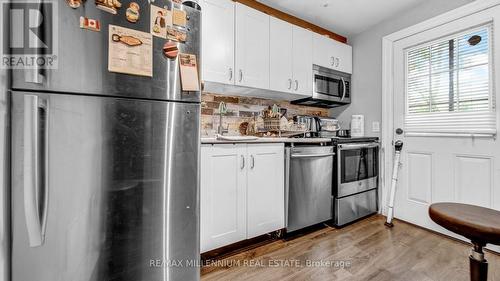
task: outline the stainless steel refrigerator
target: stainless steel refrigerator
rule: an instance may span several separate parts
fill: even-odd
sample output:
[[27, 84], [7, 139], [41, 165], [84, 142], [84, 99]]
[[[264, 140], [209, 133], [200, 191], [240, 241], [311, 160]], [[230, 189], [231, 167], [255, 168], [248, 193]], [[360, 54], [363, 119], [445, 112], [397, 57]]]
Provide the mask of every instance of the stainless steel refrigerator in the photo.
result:
[[[184, 280], [199, 280], [199, 141], [200, 91], [183, 91], [179, 71], [179, 59], [168, 59], [163, 52], [164, 39], [153, 36], [153, 77], [148, 77], [108, 72], [108, 25], [114, 25], [150, 33], [150, 2], [157, 6], [186, 12], [186, 42], [178, 44], [179, 52], [196, 55], [200, 66], [200, 29], [201, 11], [195, 4], [179, 4], [161, 0], [136, 2], [141, 6], [139, 22], [132, 23], [127, 20], [126, 13], [131, 1], [120, 1], [122, 6], [115, 15], [96, 8], [95, 1], [88, 0], [76, 9], [67, 6], [66, 1], [58, 1], [57, 15], [58, 65], [56, 69], [13, 70], [9, 94], [11, 117], [11, 281], [35, 280], [39, 281]], [[80, 29], [79, 23], [81, 16], [100, 21], [101, 32]], [[14, 33], [17, 27], [11, 26]]]

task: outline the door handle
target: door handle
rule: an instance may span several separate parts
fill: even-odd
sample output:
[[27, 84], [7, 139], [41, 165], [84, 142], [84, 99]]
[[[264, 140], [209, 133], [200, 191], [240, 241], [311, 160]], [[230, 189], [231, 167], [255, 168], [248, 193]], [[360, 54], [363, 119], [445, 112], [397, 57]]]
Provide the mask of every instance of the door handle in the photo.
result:
[[239, 73], [239, 82], [242, 82], [243, 76], [243, 72], [240, 68]]
[[299, 84], [298, 80], [295, 80], [295, 91], [297, 91], [299, 86]]
[[48, 141], [47, 132], [47, 106], [36, 95], [26, 95], [24, 98], [24, 160], [23, 166], [24, 182], [23, 186], [24, 198], [24, 209], [30, 247], [34, 247], [41, 246], [44, 242], [47, 217], [48, 189], [47, 166], [47, 145]]
[[341, 101], [343, 101], [346, 95], [346, 83], [344, 79], [345, 78], [341, 78], [342, 86], [342, 90], [343, 88], [342, 92], [343, 92], [342, 96]]
[[249, 156], [251, 157], [251, 167], [250, 165], [251, 169], [254, 169], [255, 165], [255, 159], [253, 155]]
[[336, 154], [334, 153], [327, 153], [323, 154], [299, 154], [291, 155], [291, 158], [309, 158], [322, 157], [326, 157], [333, 156]]
[[[37, 64], [39, 63], [34, 63], [32, 68], [26, 69], [24, 70], [25, 82], [29, 83], [42, 84], [44, 79], [44, 70]], [[33, 44], [34, 44], [33, 48], [44, 50], [41, 45], [45, 40], [45, 36], [48, 31], [46, 29], [52, 30], [52, 26], [46, 21], [45, 22], [46, 24], [39, 34], [41, 40], [34, 40]], [[29, 13], [29, 22], [41, 22], [44, 20], [41, 18], [43, 14], [40, 10], [42, 9], [42, 1], [39, 1], [37, 9], [41, 12], [35, 13]], [[43, 51], [41, 55], [44, 55]]]
[[240, 169], [243, 170], [245, 166], [245, 158], [242, 154], [240, 157], [241, 157], [241, 164]]
[[232, 81], [233, 77], [233, 70], [230, 66], [229, 71], [229, 81]]
[[395, 132], [396, 132], [397, 135], [400, 135], [404, 133], [404, 130], [400, 128], [397, 128]]

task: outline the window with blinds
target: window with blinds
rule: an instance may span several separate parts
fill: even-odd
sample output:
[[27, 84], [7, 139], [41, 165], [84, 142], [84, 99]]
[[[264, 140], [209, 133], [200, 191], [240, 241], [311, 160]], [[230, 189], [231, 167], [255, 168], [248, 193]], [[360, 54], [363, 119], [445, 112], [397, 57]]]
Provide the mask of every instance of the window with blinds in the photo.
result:
[[496, 131], [495, 102], [493, 96], [492, 79], [491, 24], [457, 34], [415, 47], [406, 51], [406, 104], [405, 125], [406, 133], [411, 134], [427, 133], [464, 135], [477, 134], [495, 135]]

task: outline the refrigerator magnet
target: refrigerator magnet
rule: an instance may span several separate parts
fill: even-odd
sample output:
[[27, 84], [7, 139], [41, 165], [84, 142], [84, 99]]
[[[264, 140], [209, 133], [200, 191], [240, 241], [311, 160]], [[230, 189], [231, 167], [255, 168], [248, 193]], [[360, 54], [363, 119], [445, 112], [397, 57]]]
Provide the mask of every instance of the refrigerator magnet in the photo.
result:
[[109, 25], [108, 59], [108, 71], [133, 75], [153, 77], [153, 52], [152, 48], [153, 44], [153, 36], [149, 33], [113, 25]]
[[139, 20], [140, 16], [140, 11], [139, 13], [140, 8], [139, 4], [135, 2], [131, 2], [129, 5], [129, 6], [126, 11], [126, 18], [129, 22], [134, 23], [135, 23]]
[[177, 9], [173, 8], [175, 9], [172, 9], [172, 19], [173, 25], [179, 26], [182, 27], [186, 27], [187, 21], [187, 14], [185, 11]]
[[112, 14], [117, 14], [119, 8], [121, 8], [122, 4], [117, 0], [95, 0], [96, 7], [99, 9]]
[[66, 0], [66, 2], [71, 8], [76, 9], [80, 7], [82, 3], [83, 0]]
[[167, 38], [167, 26], [171, 26], [172, 24], [172, 19], [170, 11], [169, 10], [152, 5], [150, 9], [151, 13], [150, 20], [151, 18], [150, 28], [151, 34], [157, 37], [163, 38]]
[[81, 16], [80, 19], [80, 28], [93, 31], [99, 32], [101, 27], [100, 24], [100, 22], [98, 20], [90, 19], [86, 17]]
[[182, 91], [199, 91], [200, 89], [197, 64], [196, 56], [192, 54], [184, 54], [179, 54], [180, 66], [180, 71], [181, 83]]
[[182, 43], [185, 43], [187, 39], [187, 35], [186, 31], [177, 29], [173, 27], [169, 26], [167, 26], [167, 39], [168, 39]]
[[169, 41], [165, 43], [163, 47], [163, 52], [166, 58], [173, 59], [177, 58], [178, 52], [179, 54], [178, 43], [171, 41]]

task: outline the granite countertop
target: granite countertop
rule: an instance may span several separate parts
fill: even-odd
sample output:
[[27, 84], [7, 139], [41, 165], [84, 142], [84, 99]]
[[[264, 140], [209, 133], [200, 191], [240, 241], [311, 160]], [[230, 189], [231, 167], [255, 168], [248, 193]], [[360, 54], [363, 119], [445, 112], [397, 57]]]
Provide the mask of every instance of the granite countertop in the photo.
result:
[[204, 138], [201, 138], [201, 144], [221, 144], [244, 143], [320, 143], [331, 142], [331, 138], [291, 138], [269, 137], [262, 137], [255, 140], [232, 141], [230, 140], [219, 140], [214, 137], [208, 137]]

